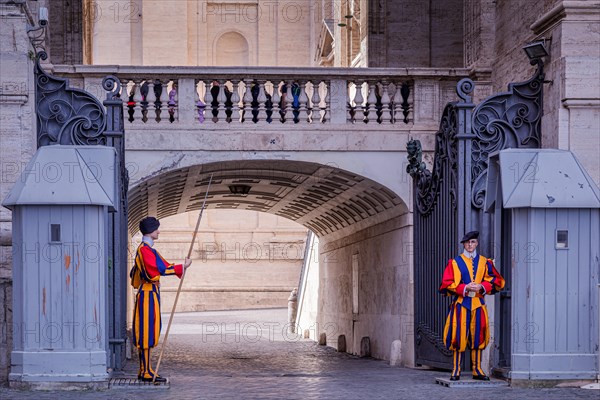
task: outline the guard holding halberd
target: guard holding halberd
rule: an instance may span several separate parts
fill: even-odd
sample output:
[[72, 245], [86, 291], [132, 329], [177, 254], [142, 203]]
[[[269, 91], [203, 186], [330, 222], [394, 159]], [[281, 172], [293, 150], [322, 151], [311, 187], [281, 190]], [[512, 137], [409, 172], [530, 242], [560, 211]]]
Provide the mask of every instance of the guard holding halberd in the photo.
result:
[[191, 260], [186, 258], [183, 265], [179, 264], [172, 264], [165, 260], [152, 246], [159, 236], [159, 220], [153, 217], [147, 217], [140, 221], [139, 227], [143, 235], [142, 242], [138, 247], [135, 259], [135, 264], [130, 273], [132, 287], [138, 289], [135, 300], [133, 320], [133, 344], [138, 348], [140, 365], [138, 379], [145, 382], [165, 382], [166, 378], [155, 376], [155, 372], [151, 365], [150, 350], [158, 345], [161, 328], [160, 299], [160, 276], [175, 275], [181, 278], [183, 274], [184, 268], [188, 268], [191, 264]]

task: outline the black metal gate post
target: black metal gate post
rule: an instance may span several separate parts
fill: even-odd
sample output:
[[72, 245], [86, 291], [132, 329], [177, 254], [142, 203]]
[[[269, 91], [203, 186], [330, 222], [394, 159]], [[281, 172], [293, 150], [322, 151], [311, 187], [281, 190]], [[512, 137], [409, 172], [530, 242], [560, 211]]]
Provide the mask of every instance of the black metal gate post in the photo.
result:
[[106, 116], [107, 128], [104, 134], [107, 139], [107, 145], [114, 147], [117, 152], [117, 181], [119, 192], [119, 206], [118, 211], [112, 214], [109, 220], [109, 230], [112, 234], [109, 244], [109, 252], [112, 261], [109, 272], [109, 289], [108, 294], [110, 314], [109, 321], [110, 366], [114, 369], [118, 370], [122, 369], [126, 354], [127, 288], [127, 255], [127, 248], [128, 238], [127, 225], [128, 205], [127, 201], [128, 183], [128, 174], [125, 163], [125, 148], [123, 114], [123, 102], [120, 97], [121, 85], [119, 79], [113, 76], [107, 76], [102, 83], [103, 88], [108, 91], [106, 100], [102, 103], [106, 109]]
[[436, 296], [445, 262], [456, 255], [458, 235], [464, 231], [470, 203], [463, 194], [470, 190], [467, 170], [470, 165], [469, 158], [471, 142], [471, 112], [474, 107], [470, 96], [475, 84], [469, 79], [462, 79], [457, 86], [457, 92], [463, 101], [448, 104], [445, 108], [436, 138], [435, 158], [432, 172], [428, 171], [421, 159], [421, 146], [419, 141], [411, 140], [407, 146], [409, 162], [407, 172], [413, 177], [414, 203], [414, 258], [415, 280], [415, 355], [416, 363], [445, 368], [450, 367], [452, 353], [446, 349], [441, 339], [443, 326], [450, 300]]
[[[421, 145], [418, 140], [408, 141], [407, 148], [409, 164], [406, 171], [413, 177], [414, 203], [414, 224], [413, 228], [415, 292], [415, 363], [451, 369], [451, 352], [446, 349], [442, 340], [443, 328], [450, 299], [436, 296], [446, 262], [457, 255], [459, 251], [458, 238], [471, 229], [480, 231], [480, 253], [489, 257], [502, 256], [504, 265], [499, 266], [499, 271], [510, 279], [510, 238], [505, 233], [506, 227], [501, 227], [501, 233], [495, 235], [503, 241], [494, 245], [493, 215], [485, 213], [483, 209], [486, 191], [489, 155], [505, 148], [536, 148], [541, 146], [541, 125], [544, 75], [542, 59], [536, 59], [531, 62], [538, 67], [534, 76], [525, 82], [511, 83], [508, 91], [490, 96], [476, 107], [470, 102], [475, 83], [466, 77], [457, 84], [457, 93], [462, 101], [446, 104], [436, 137], [435, 153], [432, 171], [428, 171], [421, 159]], [[500, 313], [495, 320], [501, 322], [500, 336], [509, 338], [508, 342], [501, 339], [496, 342], [501, 347], [497, 354], [505, 360], [510, 353], [510, 280], [507, 289], [500, 296]]]

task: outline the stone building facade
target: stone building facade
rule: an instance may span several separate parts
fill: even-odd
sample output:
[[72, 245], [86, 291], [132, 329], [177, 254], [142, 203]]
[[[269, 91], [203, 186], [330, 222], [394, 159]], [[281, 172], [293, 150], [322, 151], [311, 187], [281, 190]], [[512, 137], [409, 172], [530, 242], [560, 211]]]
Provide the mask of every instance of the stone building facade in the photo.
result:
[[[544, 40], [551, 56], [547, 56], [542, 147], [569, 150], [576, 155], [596, 183], [600, 183], [600, 30], [600, 0], [515, 0], [498, 2], [493, 0], [438, 0], [427, 2], [413, 0], [351, 1], [323, 0], [311, 2], [272, 1], [269, 7], [258, 1], [146, 1], [46, 1], [0, 0], [0, 199], [5, 197], [36, 148], [35, 112], [31, 50], [26, 28], [37, 25], [37, 11], [41, 5], [50, 9], [50, 25], [46, 44], [52, 64], [104, 63], [126, 65], [219, 65], [298, 66], [466, 68], [477, 85], [475, 96], [476, 103], [491, 93], [505, 90], [508, 83], [528, 79], [534, 70], [525, 60], [521, 47], [531, 41]], [[375, 357], [387, 359], [390, 342], [399, 338], [405, 344], [401, 360], [405, 366], [415, 364], [411, 352], [412, 330], [397, 321], [411, 321], [410, 301], [400, 302], [393, 286], [399, 282], [412, 282], [412, 263], [400, 264], [405, 252], [394, 248], [394, 242], [408, 243], [412, 217], [406, 215], [345, 237], [328, 240], [322, 251], [319, 311], [323, 319], [344, 327], [348, 322], [348, 315], [341, 317], [331, 310], [348, 309], [353, 288], [347, 284], [348, 272], [341, 263], [328, 265], [326, 255], [335, 251], [338, 258], [353, 259], [358, 243], [365, 247], [356, 263], [367, 264], [384, 253], [384, 264], [397, 267], [394, 281], [384, 279], [380, 270], [365, 277], [364, 290], [385, 293], [376, 299], [368, 297], [365, 304], [366, 314], [358, 338], [370, 334]], [[0, 208], [0, 380], [7, 377], [11, 344], [11, 214], [6, 208]], [[181, 242], [176, 238], [192, 225], [189, 216], [179, 216], [174, 223], [184, 230], [167, 232], [163, 236], [168, 256], [182, 254]], [[271, 228], [262, 230], [262, 218], [239, 228], [242, 235], [259, 234], [259, 241], [269, 241], [278, 235]], [[295, 232], [285, 239], [290, 243], [302, 243], [304, 230], [266, 218], [264, 222], [280, 228], [280, 232]], [[218, 224], [219, 215], [208, 213], [208, 223]], [[288, 280], [295, 272], [285, 267], [281, 276]], [[357, 353], [356, 341], [348, 340], [348, 351]], [[327, 291], [327, 284], [340, 283], [338, 291]], [[208, 240], [219, 243], [216, 227]]]

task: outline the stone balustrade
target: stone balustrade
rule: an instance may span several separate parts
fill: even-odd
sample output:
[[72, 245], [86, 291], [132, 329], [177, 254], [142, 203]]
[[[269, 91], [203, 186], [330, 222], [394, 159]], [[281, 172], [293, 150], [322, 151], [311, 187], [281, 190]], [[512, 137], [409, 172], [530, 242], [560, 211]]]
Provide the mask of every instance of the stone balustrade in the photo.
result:
[[406, 130], [423, 123], [434, 130], [445, 103], [457, 99], [454, 90], [457, 81], [468, 75], [466, 70], [434, 68], [382, 69], [251, 67], [165, 67], [81, 66], [54, 66], [54, 74], [71, 78], [71, 85], [83, 87], [101, 99], [105, 97], [99, 81], [106, 75], [116, 75], [121, 81], [126, 129], [146, 129], [154, 127], [164, 129], [187, 129], [244, 128], [278, 126], [323, 129], [332, 125], [355, 127], [359, 129], [385, 129]]

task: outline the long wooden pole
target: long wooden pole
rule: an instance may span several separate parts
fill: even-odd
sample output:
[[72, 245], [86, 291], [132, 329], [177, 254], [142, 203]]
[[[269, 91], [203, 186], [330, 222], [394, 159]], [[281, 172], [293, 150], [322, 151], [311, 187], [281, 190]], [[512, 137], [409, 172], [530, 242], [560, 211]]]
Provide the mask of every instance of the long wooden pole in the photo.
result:
[[[156, 384], [155, 380], [158, 375], [158, 373], [162, 358], [167, 342], [169, 333], [173, 318], [176, 307], [186, 272], [186, 268], [184, 267], [172, 309], [161, 349], [158, 360], [153, 379], [153, 383]], [[193, 248], [199, 227], [202, 217], [211, 184], [212, 182], [213, 174], [211, 174], [208, 185], [202, 205], [196, 225], [190, 245], [186, 259], [187, 258], [191, 258]]]

